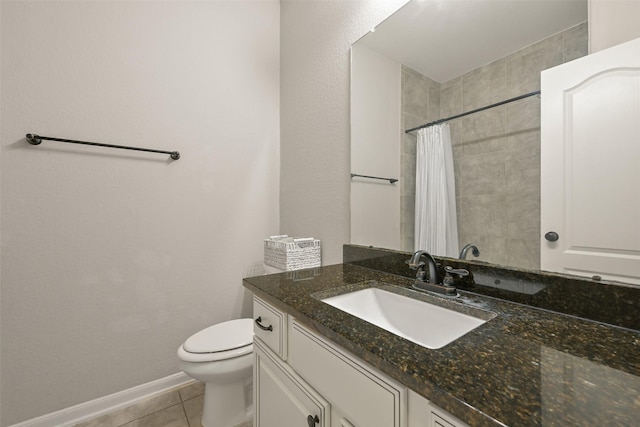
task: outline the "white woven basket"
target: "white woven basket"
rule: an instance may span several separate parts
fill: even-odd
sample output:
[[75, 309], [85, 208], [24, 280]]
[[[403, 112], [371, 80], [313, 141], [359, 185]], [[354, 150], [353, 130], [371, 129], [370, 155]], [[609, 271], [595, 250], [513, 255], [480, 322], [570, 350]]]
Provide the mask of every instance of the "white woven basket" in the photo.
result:
[[291, 238], [287, 236], [272, 236], [264, 241], [264, 263], [282, 270], [287, 271], [319, 267], [321, 264], [321, 247], [320, 240], [312, 238]]

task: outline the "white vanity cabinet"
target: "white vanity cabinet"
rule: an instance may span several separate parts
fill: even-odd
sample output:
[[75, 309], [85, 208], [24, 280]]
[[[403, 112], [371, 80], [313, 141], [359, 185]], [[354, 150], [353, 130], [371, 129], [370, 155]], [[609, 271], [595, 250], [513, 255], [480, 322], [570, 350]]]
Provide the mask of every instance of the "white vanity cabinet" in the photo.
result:
[[282, 427], [286, 426], [313, 427], [330, 427], [329, 404], [298, 375], [271, 352], [267, 348], [258, 338], [254, 343], [254, 393], [255, 427]]
[[289, 339], [289, 364], [331, 403], [343, 415], [337, 420], [345, 425], [375, 427], [407, 427], [406, 387], [378, 371], [363, 363], [330, 342], [309, 330], [294, 319], [290, 318], [288, 331]]
[[425, 398], [408, 389], [398, 382], [357, 358], [258, 297], [254, 297], [254, 351], [255, 355], [254, 376], [254, 387], [255, 427], [468, 427], [433, 405]]
[[254, 298], [254, 427], [274, 427], [293, 426], [308, 427], [330, 427], [330, 407], [328, 402], [324, 399], [284, 362], [287, 355], [287, 314], [281, 311], [257, 297]]

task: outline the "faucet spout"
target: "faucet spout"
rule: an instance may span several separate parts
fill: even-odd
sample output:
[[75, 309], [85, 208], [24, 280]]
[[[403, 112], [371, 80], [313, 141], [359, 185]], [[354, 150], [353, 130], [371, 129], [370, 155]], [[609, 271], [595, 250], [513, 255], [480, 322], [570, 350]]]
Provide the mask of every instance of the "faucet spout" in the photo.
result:
[[[411, 258], [406, 262], [412, 270], [417, 270], [416, 279], [413, 285], [414, 289], [436, 293], [443, 296], [452, 297], [457, 297], [457, 288], [448, 282], [442, 283], [437, 270], [437, 265], [435, 259], [426, 251], [420, 250], [415, 252]], [[426, 278], [425, 265], [427, 265], [429, 273], [428, 279]], [[426, 264], [422, 260], [423, 256], [425, 258]]]
[[460, 251], [459, 259], [463, 260], [466, 259], [467, 253], [470, 249], [475, 257], [479, 257], [480, 253], [479, 250], [476, 245], [470, 243], [466, 245], [465, 245], [461, 252]]
[[410, 268], [419, 271], [424, 267], [425, 263], [421, 261], [422, 257], [425, 257], [428, 265], [429, 277], [426, 283], [439, 284], [440, 280], [437, 270], [436, 266], [436, 262], [432, 256], [428, 252], [423, 250], [419, 250], [414, 253], [410, 260], [407, 261]]

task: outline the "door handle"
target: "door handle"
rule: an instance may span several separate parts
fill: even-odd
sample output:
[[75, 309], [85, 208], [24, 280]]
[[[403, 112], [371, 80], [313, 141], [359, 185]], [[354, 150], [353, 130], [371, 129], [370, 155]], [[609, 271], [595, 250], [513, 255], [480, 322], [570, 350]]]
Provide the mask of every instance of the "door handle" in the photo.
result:
[[554, 242], [558, 240], [559, 238], [559, 234], [553, 231], [550, 231], [545, 234], [545, 239], [550, 242]]

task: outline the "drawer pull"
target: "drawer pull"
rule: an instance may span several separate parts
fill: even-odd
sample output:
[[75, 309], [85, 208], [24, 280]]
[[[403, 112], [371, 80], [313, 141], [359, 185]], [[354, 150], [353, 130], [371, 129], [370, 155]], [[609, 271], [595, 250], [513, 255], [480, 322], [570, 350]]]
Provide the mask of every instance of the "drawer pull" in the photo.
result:
[[261, 316], [259, 316], [255, 321], [256, 325], [261, 329], [267, 331], [273, 331], [273, 326], [271, 325], [265, 327], [265, 326], [261, 324], [262, 320]]
[[311, 415], [308, 415], [307, 419], [308, 427], [315, 427], [316, 424], [320, 422], [319, 418], [316, 414], [315, 417]]

